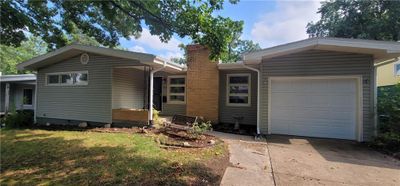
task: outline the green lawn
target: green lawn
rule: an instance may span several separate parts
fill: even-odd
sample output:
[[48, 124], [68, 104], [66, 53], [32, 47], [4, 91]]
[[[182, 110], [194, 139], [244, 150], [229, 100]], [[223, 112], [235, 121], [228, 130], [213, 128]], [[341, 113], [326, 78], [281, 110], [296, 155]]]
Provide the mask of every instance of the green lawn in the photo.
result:
[[152, 138], [144, 136], [140, 134], [108, 133], [69, 131], [23, 130], [1, 130], [1, 165], [0, 178], [1, 184], [12, 185], [93, 185], [106, 184], [111, 185], [118, 184], [159, 185], [218, 184], [222, 175], [209, 167], [211, 162], [227, 156], [226, 147], [222, 144], [215, 147], [200, 150], [196, 149], [184, 150], [166, 150], [159, 148]]

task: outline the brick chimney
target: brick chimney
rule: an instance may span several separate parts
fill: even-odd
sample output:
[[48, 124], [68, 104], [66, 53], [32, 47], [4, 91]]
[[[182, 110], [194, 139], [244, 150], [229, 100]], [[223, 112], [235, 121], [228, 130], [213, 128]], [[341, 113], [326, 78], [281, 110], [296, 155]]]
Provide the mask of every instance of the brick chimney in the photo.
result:
[[217, 66], [217, 62], [211, 61], [209, 58], [210, 51], [206, 47], [199, 45], [196, 44], [192, 45], [187, 45], [187, 53], [188, 57], [187, 62], [187, 93], [186, 114], [190, 116], [202, 116], [205, 120], [209, 120], [214, 123], [218, 123], [219, 115], [218, 117], [219, 112], [218, 108], [219, 104], [219, 72]]

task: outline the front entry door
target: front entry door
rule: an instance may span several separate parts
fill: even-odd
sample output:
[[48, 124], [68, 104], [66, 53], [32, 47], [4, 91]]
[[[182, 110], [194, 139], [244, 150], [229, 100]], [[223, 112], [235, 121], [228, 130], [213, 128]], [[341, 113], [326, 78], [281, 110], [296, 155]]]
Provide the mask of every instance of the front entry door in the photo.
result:
[[153, 105], [156, 110], [161, 111], [162, 107], [162, 77], [154, 77], [153, 88]]

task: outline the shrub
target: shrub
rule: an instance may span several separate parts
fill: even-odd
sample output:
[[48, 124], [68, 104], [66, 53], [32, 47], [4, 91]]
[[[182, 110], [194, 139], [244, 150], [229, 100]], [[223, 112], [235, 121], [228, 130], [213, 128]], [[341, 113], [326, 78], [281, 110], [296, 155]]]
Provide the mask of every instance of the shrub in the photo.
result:
[[159, 111], [154, 108], [153, 109], [153, 124], [155, 128], [160, 128], [161, 126], [160, 120], [159, 117]]
[[393, 86], [383, 87], [379, 87], [378, 92], [378, 104], [377, 102], [379, 120], [378, 129], [378, 134], [372, 142], [372, 146], [388, 153], [396, 153], [400, 152], [400, 84]]
[[380, 133], [373, 141], [372, 145], [373, 147], [386, 152], [389, 153], [393, 153], [400, 152], [400, 134], [392, 132], [386, 132], [384, 133]]
[[34, 115], [33, 111], [29, 110], [25, 110], [21, 111], [16, 111], [11, 113], [10, 115], [6, 116], [3, 122], [7, 128], [18, 128], [31, 126], [33, 123], [33, 119]]
[[378, 106], [379, 124], [379, 132], [383, 133], [388, 132], [393, 132], [399, 134], [400, 134], [400, 84], [396, 84], [398, 85], [385, 87], [380, 87], [378, 93], [378, 101], [377, 108]]
[[192, 137], [197, 138], [205, 132], [211, 130], [212, 130], [212, 126], [211, 121], [206, 121], [208, 122], [201, 122], [200, 124], [196, 122], [194, 123], [193, 123], [192, 127], [189, 128], [191, 129], [188, 129], [187, 133], [192, 136]]

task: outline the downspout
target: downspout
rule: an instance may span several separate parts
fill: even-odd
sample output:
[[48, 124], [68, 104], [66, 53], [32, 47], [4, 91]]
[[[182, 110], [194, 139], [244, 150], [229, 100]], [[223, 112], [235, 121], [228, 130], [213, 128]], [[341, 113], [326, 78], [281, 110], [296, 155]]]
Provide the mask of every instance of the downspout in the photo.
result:
[[150, 84], [149, 91], [150, 89], [149, 102], [149, 114], [148, 116], [150, 127], [153, 127], [153, 83], [154, 79], [153, 78], [155, 73], [165, 68], [167, 63], [168, 62], [164, 61], [163, 66], [157, 69], [154, 69], [150, 71]]
[[260, 74], [260, 70], [249, 66], [247, 66], [243, 63], [245, 62], [241, 62], [241, 63], [243, 67], [253, 71], [257, 72], [257, 135], [260, 135], [260, 126], [259, 128], [260, 124], [260, 97], [261, 93], [260, 91], [261, 81]]
[[378, 90], [377, 83], [377, 66], [374, 65], [373, 70], [373, 89], [374, 87], [373, 96], [373, 113], [374, 131], [374, 136], [376, 137], [378, 134], [378, 120], [377, 103]]
[[5, 114], [7, 115], [9, 111], [10, 101], [10, 83], [7, 82], [5, 88], [5, 104], [4, 109], [5, 107]]
[[37, 74], [36, 74], [35, 89], [34, 104], [34, 124], [37, 124], [37, 105], [38, 101], [37, 100], [38, 96], [37, 92], [38, 88], [38, 81]]

